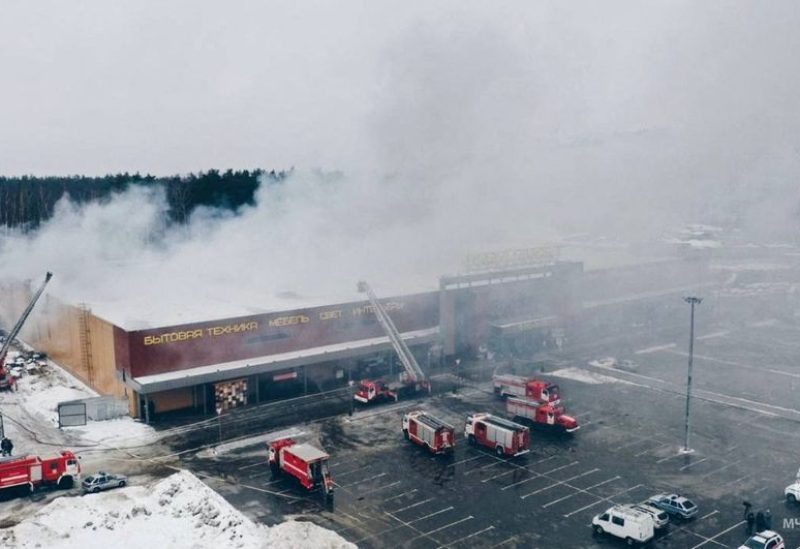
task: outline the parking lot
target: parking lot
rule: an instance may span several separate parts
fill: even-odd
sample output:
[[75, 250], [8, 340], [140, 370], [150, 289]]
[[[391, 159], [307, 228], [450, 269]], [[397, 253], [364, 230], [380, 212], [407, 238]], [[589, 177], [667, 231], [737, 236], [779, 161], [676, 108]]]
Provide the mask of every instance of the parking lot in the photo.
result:
[[461, 443], [452, 457], [434, 457], [402, 438], [399, 421], [405, 409], [424, 408], [462, 431], [465, 414], [471, 411], [502, 411], [502, 403], [491, 394], [489, 383], [462, 387], [457, 394], [369, 408], [301, 428], [332, 455], [330, 464], [337, 486], [335, 506], [327, 509], [288, 478], [272, 479], [266, 464], [263, 443], [211, 459], [187, 458], [186, 465], [200, 473], [232, 503], [255, 518], [272, 524], [287, 515], [310, 520], [335, 530], [361, 547], [611, 547], [624, 545], [614, 539], [594, 536], [590, 527], [592, 517], [614, 503], [639, 502], [658, 492], [680, 492], [696, 502], [701, 511], [692, 521], [674, 521], [651, 545], [676, 548], [737, 547], [746, 539], [742, 500], [752, 501], [755, 509], [771, 509], [774, 528], [782, 533], [789, 547], [800, 545], [800, 532], [792, 529], [800, 509], [784, 503], [783, 488], [793, 480], [800, 463], [800, 437], [794, 385], [800, 374], [795, 364], [800, 345], [794, 343], [800, 328], [790, 323], [761, 318], [741, 327], [719, 326], [699, 332], [696, 345], [692, 454], [681, 454], [686, 366], [685, 342], [630, 339], [627, 343], [637, 367], [632, 373], [587, 365], [589, 361], [615, 353], [613, 342], [560, 357], [542, 376], [560, 383], [568, 412], [578, 417], [582, 428], [571, 437], [534, 431], [531, 453], [517, 458], [499, 458], [488, 451]]

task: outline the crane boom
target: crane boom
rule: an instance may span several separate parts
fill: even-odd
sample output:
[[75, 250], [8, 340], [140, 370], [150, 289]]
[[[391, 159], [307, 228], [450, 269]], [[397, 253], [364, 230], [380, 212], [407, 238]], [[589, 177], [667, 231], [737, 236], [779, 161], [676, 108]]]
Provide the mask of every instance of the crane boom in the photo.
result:
[[7, 353], [12, 341], [16, 338], [25, 322], [30, 314], [52, 276], [52, 272], [47, 272], [44, 281], [32, 297], [29, 303], [19, 319], [8, 334], [0, 350], [0, 369], [2, 369], [5, 359]]
[[361, 280], [358, 284], [358, 290], [367, 294], [369, 300], [374, 309], [376, 316], [405, 369], [411, 381], [420, 382], [425, 381], [426, 377], [424, 373], [400, 334], [392, 320], [367, 282]]

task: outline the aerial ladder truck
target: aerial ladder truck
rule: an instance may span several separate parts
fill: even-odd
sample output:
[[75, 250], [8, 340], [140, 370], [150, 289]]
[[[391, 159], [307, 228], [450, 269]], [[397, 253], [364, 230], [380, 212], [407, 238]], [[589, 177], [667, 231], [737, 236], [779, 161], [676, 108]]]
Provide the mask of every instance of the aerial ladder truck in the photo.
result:
[[6, 336], [5, 340], [0, 348], [0, 390], [14, 390], [16, 382], [14, 378], [6, 367], [5, 361], [9, 348], [19, 333], [45, 288], [52, 277], [52, 273], [47, 272], [44, 281], [38, 289], [33, 295], [29, 303], [19, 319], [11, 330]]
[[356, 401], [366, 404], [387, 399], [397, 400], [399, 391], [405, 389], [427, 389], [430, 393], [430, 383], [397, 329], [394, 323], [367, 282], [361, 280], [358, 284], [358, 291], [366, 294], [373, 309], [379, 323], [388, 337], [404, 368], [399, 380], [395, 382], [386, 382], [382, 380], [362, 380], [354, 396]]

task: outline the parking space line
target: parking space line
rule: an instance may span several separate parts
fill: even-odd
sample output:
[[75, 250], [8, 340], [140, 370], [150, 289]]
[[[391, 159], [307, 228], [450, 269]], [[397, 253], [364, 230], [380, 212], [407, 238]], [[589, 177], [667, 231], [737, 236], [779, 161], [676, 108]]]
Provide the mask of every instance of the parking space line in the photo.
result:
[[408, 506], [393, 511], [390, 513], [398, 513], [418, 506], [433, 500], [435, 498], [429, 498], [424, 500], [423, 500]]
[[633, 456], [635, 457], [639, 457], [648, 453], [655, 450], [659, 450], [661, 449], [672, 445], [672, 443], [664, 443], [638, 453]]
[[501, 491], [504, 491], [513, 487], [536, 479], [541, 478], [541, 477], [542, 476], [537, 473], [528, 471], [533, 475], [535, 475], [530, 478], [519, 481], [501, 488]]
[[677, 453], [676, 454], [668, 456], [669, 457], [661, 458], [655, 462], [659, 464], [671, 459], [674, 459], [675, 457], [679, 457], [686, 454]]
[[378, 491], [381, 490], [395, 486], [401, 483], [399, 480], [387, 485], [372, 489], [373, 493]]
[[495, 549], [499, 547], [501, 547], [511, 542], [513, 542], [517, 541], [518, 537], [519, 536], [514, 535], [499, 543], [492, 546], [491, 547], [490, 549]]
[[695, 465], [703, 462], [708, 460], [709, 458], [707, 457], [683, 466], [678, 469], [681, 471], [683, 471]]
[[[481, 481], [483, 483], [490, 482], [488, 481], [519, 471], [515, 468], [512, 468], [511, 470], [503, 472], [488, 478]], [[551, 460], [561, 456], [552, 455], [546, 458], [541, 459], [528, 465], [525, 467], [526, 471], [528, 467]], [[538, 475], [539, 474], [532, 471], [528, 471], [533, 473]], [[506, 490], [503, 487], [502, 490]]]
[[453, 505], [448, 507], [440, 510], [418, 518], [407, 522], [410, 524], [429, 518], [454, 509]]
[[735, 462], [730, 462], [723, 466], [712, 471], [701, 476], [701, 478], [706, 478], [713, 475], [714, 474], [733, 466], [738, 464]]
[[381, 501], [381, 503], [385, 503], [394, 499], [400, 498], [401, 497], [418, 491], [418, 489], [412, 489], [412, 490], [395, 495], [385, 499]]
[[488, 456], [484, 454], [485, 455], [480, 455], [465, 459], [449, 464], [448, 467], [453, 467], [456, 465], [469, 462], [472, 461], [483, 458]]
[[699, 518], [698, 520], [701, 520], [707, 518], [716, 514], [720, 511], [717, 510], [715, 510]]
[[628, 489], [624, 490], [606, 498], [602, 498], [596, 495], [589, 492], [583, 491], [587, 494], [596, 497], [601, 498], [597, 500], [593, 503], [571, 512], [563, 515], [566, 518], [568, 518], [579, 512], [581, 512], [594, 506], [605, 501], [613, 502], [613, 498], [615, 498], [625, 493], [629, 492], [644, 485], [638, 484]]
[[491, 463], [465, 472], [464, 473], [465, 476], [488, 468], [493, 467], [499, 464], [504, 463], [504, 461], [495, 461]]
[[746, 523], [746, 521], [739, 521], [739, 522], [709, 538], [705, 538], [705, 541], [691, 548], [693, 549], [697, 549], [711, 542], [716, 543], [715, 538], [716, 538]]
[[363, 466], [349, 471], [343, 472], [341, 472], [337, 471], [335, 476], [337, 477], [335, 478], [340, 478], [347, 475], [363, 471], [364, 467]]
[[561, 481], [552, 484], [525, 495], [521, 496], [520, 495], [521, 499], [524, 499], [535, 494], [539, 493], [560, 485], [565, 484], [571, 481], [593, 473], [598, 471], [601, 469], [596, 468], [591, 470]]
[[[424, 533], [425, 536], [429, 536], [440, 531], [451, 527], [456, 525], [473, 519], [474, 518], [471, 514], [470, 516], [464, 518], [449, 524], [440, 527], [430, 531]], [[421, 537], [420, 535], [416, 537]]]
[[488, 526], [488, 527], [463, 537], [459, 539], [444, 545], [439, 546], [437, 549], [443, 549], [447, 548], [471, 538], [491, 530], [494, 529], [494, 526]]
[[346, 485], [340, 485], [340, 487], [345, 488], [346, 488], [372, 480], [386, 476], [387, 472], [385, 472], [374, 476], [362, 479], [359, 480]]
[[542, 473], [541, 474], [542, 476], [547, 475], [552, 473], [566, 468], [575, 465], [579, 463], [579, 461], [575, 461], [570, 463]]

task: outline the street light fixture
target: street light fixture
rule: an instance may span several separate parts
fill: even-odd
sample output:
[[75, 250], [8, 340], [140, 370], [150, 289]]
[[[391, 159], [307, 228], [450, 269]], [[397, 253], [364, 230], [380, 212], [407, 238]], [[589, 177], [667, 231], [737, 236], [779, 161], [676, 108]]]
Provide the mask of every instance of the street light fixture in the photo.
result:
[[688, 362], [687, 394], [686, 399], [685, 424], [685, 432], [684, 445], [680, 452], [686, 454], [694, 452], [689, 446], [690, 436], [690, 409], [692, 381], [693, 359], [694, 331], [694, 324], [695, 306], [702, 302], [702, 298], [692, 296], [688, 297], [684, 297], [684, 301], [690, 304], [691, 308], [690, 325], [689, 355]]

